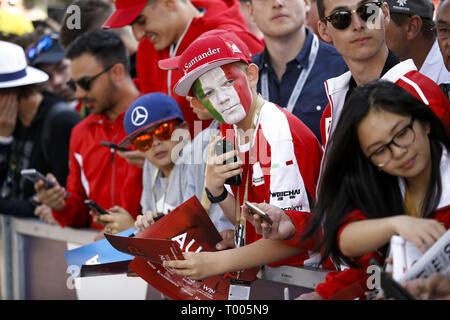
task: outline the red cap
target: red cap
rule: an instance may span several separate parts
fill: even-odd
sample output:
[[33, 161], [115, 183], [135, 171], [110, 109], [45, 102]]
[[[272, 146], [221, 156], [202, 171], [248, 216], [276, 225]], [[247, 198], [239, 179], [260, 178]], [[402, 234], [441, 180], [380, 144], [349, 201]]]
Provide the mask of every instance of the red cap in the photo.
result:
[[115, 3], [116, 10], [113, 13], [102, 26], [103, 29], [116, 28], [120, 28], [130, 24], [136, 19], [141, 12], [145, 6], [148, 0], [116, 0]]
[[220, 30], [213, 30], [203, 34], [190, 44], [188, 48], [179, 56], [158, 61], [158, 64], [161, 69], [167, 70], [176, 69], [183, 70], [184, 75], [177, 83], [174, 88], [174, 92], [180, 96], [184, 96], [188, 95], [193, 83], [202, 75], [208, 71], [213, 69], [219, 66], [239, 61], [242, 61], [248, 64], [251, 63], [251, 54], [248, 48], [239, 37], [230, 31]]

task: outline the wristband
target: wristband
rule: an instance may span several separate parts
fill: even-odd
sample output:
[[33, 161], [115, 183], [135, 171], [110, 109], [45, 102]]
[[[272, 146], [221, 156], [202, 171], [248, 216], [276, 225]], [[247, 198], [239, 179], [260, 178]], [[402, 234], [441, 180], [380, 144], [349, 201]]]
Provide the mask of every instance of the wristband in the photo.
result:
[[228, 192], [226, 188], [224, 186], [224, 190], [222, 194], [216, 197], [213, 196], [207, 187], [205, 187], [205, 191], [208, 199], [209, 199], [211, 203], [217, 203], [221, 202], [227, 198]]

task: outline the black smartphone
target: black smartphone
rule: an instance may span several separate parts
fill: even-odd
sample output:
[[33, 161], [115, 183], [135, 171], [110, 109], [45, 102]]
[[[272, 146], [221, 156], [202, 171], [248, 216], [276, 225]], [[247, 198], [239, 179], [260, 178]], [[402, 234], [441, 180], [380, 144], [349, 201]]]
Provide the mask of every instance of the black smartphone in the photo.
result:
[[109, 214], [106, 210], [101, 207], [96, 203], [92, 200], [88, 199], [89, 200], [85, 200], [84, 202], [90, 209], [94, 210], [103, 215], [104, 214]]
[[245, 201], [245, 203], [249, 210], [250, 214], [256, 214], [258, 215], [271, 225], [273, 224], [273, 220], [269, 217], [269, 215], [260, 209], [249, 202], [247, 201]]
[[132, 150], [122, 147], [121, 147], [111, 142], [101, 141], [100, 144], [107, 147], [114, 149], [118, 151], [127, 152]]
[[39, 180], [43, 180], [44, 182], [44, 188], [47, 189], [53, 188], [56, 185], [41, 173], [35, 169], [24, 169], [20, 171], [22, 176], [34, 183], [38, 182]]
[[[223, 139], [218, 141], [215, 145], [215, 149], [216, 155], [220, 155], [231, 151], [234, 150], [234, 146], [232, 142], [231, 142], [227, 140]], [[229, 185], [233, 185], [238, 186], [241, 184], [241, 176], [240, 174], [233, 177], [228, 178], [225, 183]], [[236, 155], [233, 159], [229, 159], [223, 163], [226, 164], [233, 163], [238, 161]]]
[[401, 285], [390, 277], [386, 272], [382, 271], [381, 270], [380, 279], [380, 284], [386, 298], [393, 298], [397, 300], [415, 300], [411, 295], [411, 294], [404, 289]]

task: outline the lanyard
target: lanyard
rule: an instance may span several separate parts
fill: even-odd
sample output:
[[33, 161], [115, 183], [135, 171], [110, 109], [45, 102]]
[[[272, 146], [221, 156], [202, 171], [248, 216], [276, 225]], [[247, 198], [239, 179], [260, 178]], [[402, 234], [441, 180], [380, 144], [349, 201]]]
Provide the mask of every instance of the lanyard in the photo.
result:
[[[246, 220], [242, 213], [240, 203], [240, 193], [241, 187], [239, 185], [235, 199], [235, 241], [236, 247], [240, 247], [245, 245], [245, 230]], [[249, 161], [247, 168], [246, 179], [244, 193], [244, 204], [248, 197], [248, 185], [250, 173], [250, 162], [252, 156], [252, 152], [253, 146], [255, 142], [255, 136], [257, 132], [254, 131], [252, 141], [250, 141], [250, 145], [248, 157]], [[259, 116], [261, 109], [265, 102], [259, 94], [257, 100], [257, 105], [254, 116], [253, 115], [251, 130], [255, 130], [257, 126], [259, 120]], [[238, 139], [238, 131], [235, 135], [235, 145], [239, 146]]]
[[[313, 33], [313, 40], [310, 53], [308, 60], [308, 67], [302, 69], [289, 99], [286, 110], [292, 113], [292, 112], [303, 89], [303, 88], [316, 60], [319, 47], [319, 41], [317, 36]], [[263, 70], [261, 77], [261, 85], [262, 95], [265, 100], [270, 101], [269, 93], [268, 74], [268, 70]]]

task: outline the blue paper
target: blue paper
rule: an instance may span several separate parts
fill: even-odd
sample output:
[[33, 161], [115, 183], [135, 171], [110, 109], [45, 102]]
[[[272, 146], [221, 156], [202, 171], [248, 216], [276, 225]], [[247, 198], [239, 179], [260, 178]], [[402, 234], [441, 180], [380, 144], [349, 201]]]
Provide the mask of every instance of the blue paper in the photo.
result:
[[[133, 260], [134, 256], [123, 253], [115, 249], [105, 238], [87, 245], [71, 250], [65, 251], [64, 255], [69, 269], [81, 270], [82, 265], [95, 265], [118, 262], [129, 261]], [[116, 235], [125, 236], [130, 236], [136, 229], [131, 228]]]

